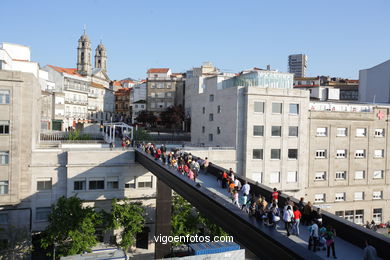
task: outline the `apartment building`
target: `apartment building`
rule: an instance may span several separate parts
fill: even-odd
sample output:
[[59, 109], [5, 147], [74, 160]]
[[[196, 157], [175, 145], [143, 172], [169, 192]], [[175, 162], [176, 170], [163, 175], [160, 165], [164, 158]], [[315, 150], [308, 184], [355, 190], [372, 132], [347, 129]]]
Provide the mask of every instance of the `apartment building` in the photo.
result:
[[121, 121], [129, 123], [131, 121], [131, 117], [132, 113], [130, 103], [130, 97], [132, 90], [133, 89], [127, 88], [121, 88], [116, 91], [115, 92], [115, 113], [117, 118], [118, 116], [118, 120]]
[[390, 91], [389, 93], [390, 85], [390, 60], [388, 60], [371, 68], [360, 70], [359, 73], [359, 102], [369, 102], [390, 103]]
[[308, 56], [304, 54], [295, 54], [293, 55], [289, 55], [288, 58], [288, 65], [289, 73], [293, 73], [294, 75], [294, 77], [305, 77], [306, 72], [308, 64], [307, 66]]
[[367, 221], [373, 220], [377, 223], [382, 223], [390, 220], [390, 206], [389, 202], [390, 194], [390, 186], [388, 165], [390, 156], [387, 145], [390, 140], [388, 133], [389, 129], [389, 112], [390, 106], [378, 106], [371, 104], [355, 104], [311, 102], [309, 116], [309, 155], [308, 159], [309, 169], [307, 188], [307, 198], [318, 206], [358, 224], [363, 224]]

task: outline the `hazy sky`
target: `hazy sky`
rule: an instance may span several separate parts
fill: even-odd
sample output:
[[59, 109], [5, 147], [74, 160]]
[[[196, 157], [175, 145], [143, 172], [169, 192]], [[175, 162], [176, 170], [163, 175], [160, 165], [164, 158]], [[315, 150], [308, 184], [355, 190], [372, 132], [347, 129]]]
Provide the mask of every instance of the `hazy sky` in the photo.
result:
[[390, 59], [390, 0], [316, 0], [289, 0], [281, 1], [243, 0], [239, 1], [221, 0], [172, 1], [166, 0], [147, 1], [103, 0], [46, 1], [30, 0], [21, 1], [2, 0], [0, 4], [1, 15], [0, 30], [0, 42], [7, 42], [23, 44], [31, 47], [33, 60], [39, 62], [42, 66], [49, 64], [65, 67], [76, 67], [76, 54], [77, 40], [83, 32], [83, 24], [87, 26], [87, 32], [92, 42], [93, 52], [101, 38], [107, 49], [108, 55], [108, 71], [111, 79], [121, 79], [127, 77], [144, 78], [149, 67], [170, 67], [173, 72], [183, 72], [199, 65], [204, 61], [209, 61], [224, 71], [236, 72], [253, 67], [265, 68], [268, 63], [274, 69], [287, 72], [287, 58], [288, 54], [303, 53], [309, 55], [308, 76], [324, 75], [357, 78], [359, 69], [368, 68]]

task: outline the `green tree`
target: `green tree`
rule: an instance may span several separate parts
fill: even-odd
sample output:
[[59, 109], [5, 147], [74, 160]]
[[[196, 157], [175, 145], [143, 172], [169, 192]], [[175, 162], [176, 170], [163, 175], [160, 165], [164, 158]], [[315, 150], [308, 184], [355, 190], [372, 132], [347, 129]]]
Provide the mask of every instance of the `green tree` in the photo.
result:
[[82, 253], [83, 251], [91, 252], [92, 247], [98, 243], [95, 234], [95, 226], [102, 224], [102, 216], [90, 207], [83, 207], [81, 199], [76, 197], [65, 198], [63, 195], [52, 208], [51, 212], [49, 215], [49, 224], [43, 234], [41, 241], [41, 246], [45, 249], [54, 245], [56, 253], [56, 256], [64, 256]]
[[135, 245], [136, 239], [136, 234], [142, 232], [145, 222], [143, 215], [144, 213], [144, 209], [141, 202], [131, 202], [127, 199], [122, 200], [118, 202], [115, 198], [112, 202], [112, 206], [111, 213], [109, 213], [109, 218], [108, 229], [113, 229], [111, 230], [120, 229], [121, 231], [120, 235], [121, 237], [121, 241], [118, 245], [122, 248], [127, 252], [131, 246]]
[[0, 239], [0, 259], [7, 259], [11, 260], [16, 259], [29, 259], [30, 253], [32, 250], [32, 243], [31, 232], [25, 227], [19, 227], [9, 226], [3, 229], [0, 229], [0, 236], [7, 239]]
[[166, 127], [169, 128], [177, 129], [181, 129], [184, 119], [184, 115], [185, 115], [183, 107], [180, 105], [178, 106], [171, 106], [167, 108], [162, 112], [161, 112], [160, 116], [161, 120]]
[[152, 139], [152, 138], [148, 131], [147, 131], [143, 129], [137, 129], [139, 130], [135, 130], [133, 135], [133, 139], [136, 141], [151, 141]]
[[157, 120], [156, 116], [151, 112], [147, 111], [141, 111], [140, 113], [135, 120], [140, 123], [146, 124], [155, 125]]

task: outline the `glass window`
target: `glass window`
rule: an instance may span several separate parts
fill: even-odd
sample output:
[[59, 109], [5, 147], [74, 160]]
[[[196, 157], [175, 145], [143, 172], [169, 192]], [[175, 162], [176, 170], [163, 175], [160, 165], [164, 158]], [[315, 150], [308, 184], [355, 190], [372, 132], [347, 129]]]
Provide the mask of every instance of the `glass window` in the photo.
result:
[[209, 101], [212, 102], [214, 101], [214, 95], [209, 95]]
[[356, 137], [362, 137], [366, 136], [366, 128], [357, 128], [356, 131]]
[[77, 180], [79, 181], [74, 181], [74, 190], [86, 190], [86, 181], [84, 180]]
[[335, 215], [339, 217], [344, 217], [344, 211], [335, 211]]
[[209, 121], [213, 121], [213, 114], [211, 112], [209, 115]]
[[384, 129], [375, 129], [374, 136], [377, 137], [384, 137]]
[[291, 114], [298, 115], [299, 113], [299, 104], [289, 104], [289, 113]]
[[320, 171], [322, 172], [316, 172], [315, 175], [315, 180], [326, 180], [326, 172], [324, 171]]
[[291, 171], [287, 172], [287, 182], [289, 183], [293, 183], [297, 182], [297, 172], [295, 171]]
[[39, 207], [41, 208], [36, 208], [35, 220], [38, 221], [48, 221], [48, 217], [51, 211], [51, 208], [49, 207]]
[[210, 133], [209, 136], [209, 141], [212, 142], [213, 140], [213, 134]]
[[343, 192], [338, 192], [340, 193], [335, 193], [335, 201], [344, 201], [345, 199], [345, 193]]
[[345, 219], [352, 222], [354, 221], [354, 211], [352, 210], [346, 210], [345, 213]]
[[376, 224], [378, 224], [382, 223], [382, 208], [374, 208], [373, 211], [373, 219]]
[[281, 150], [279, 149], [271, 149], [271, 159], [275, 159], [280, 160], [280, 156]]
[[374, 200], [381, 199], [382, 199], [382, 191], [373, 191], [372, 199]]
[[347, 128], [337, 128], [336, 135], [337, 136], [341, 137], [343, 136], [347, 136]]
[[125, 184], [125, 188], [136, 188], [136, 177], [133, 177], [133, 179], [126, 183]]
[[264, 102], [260, 102], [256, 101], [254, 103], [254, 112], [259, 113], [264, 113]]
[[221, 134], [221, 127], [217, 127], [217, 134]]
[[3, 134], [9, 134], [9, 121], [0, 121], [0, 135]]
[[262, 161], [263, 157], [263, 149], [253, 149], [253, 159], [261, 159]]
[[337, 171], [335, 174], [335, 179], [338, 180], [345, 180], [346, 178], [346, 171]]
[[336, 150], [336, 158], [346, 158], [346, 150]]
[[365, 156], [365, 150], [356, 150], [355, 153], [355, 158], [364, 158]]
[[271, 172], [270, 174], [270, 178], [269, 183], [271, 184], [275, 183], [279, 183], [280, 181], [280, 172]]
[[364, 222], [363, 223], [364, 219], [364, 210], [356, 210], [355, 213], [355, 221], [353, 221], [357, 224], [363, 224]]
[[253, 128], [253, 135], [256, 136], [263, 136], [264, 134], [264, 126], [260, 125], [262, 126], [258, 125], [254, 125]]
[[315, 194], [315, 196], [314, 201], [318, 203], [321, 202], [325, 202], [325, 194], [323, 193], [319, 194]]
[[217, 107], [217, 113], [221, 113], [221, 106], [219, 104]]
[[364, 192], [360, 191], [359, 192], [355, 192], [354, 195], [354, 200], [364, 200]]
[[364, 179], [365, 177], [365, 172], [363, 171], [355, 171], [355, 179]]
[[117, 177], [109, 177], [107, 180], [107, 189], [118, 189], [119, 187], [119, 178]]
[[8, 90], [0, 90], [0, 104], [9, 104], [10, 102], [10, 91]]
[[202, 126], [202, 133], [205, 133], [205, 126]]
[[375, 150], [374, 153], [374, 158], [383, 158], [384, 156], [384, 150]]
[[8, 165], [9, 161], [9, 152], [7, 151], [0, 151], [0, 165]]
[[40, 191], [47, 190], [51, 190], [52, 188], [52, 179], [50, 178], [38, 178], [37, 181], [37, 190]]
[[152, 188], [153, 180], [153, 176], [145, 176], [141, 178], [138, 182], [138, 188]]
[[383, 170], [376, 170], [378, 171], [374, 171], [373, 174], [373, 178], [376, 179], [382, 179], [383, 177]]
[[320, 136], [323, 137], [327, 136], [327, 128], [325, 127], [319, 127], [321, 128], [317, 128], [316, 136]]
[[89, 183], [89, 190], [95, 190], [104, 189], [104, 180], [90, 180]]
[[298, 137], [298, 126], [289, 126], [289, 136], [292, 137]]
[[272, 103], [272, 113], [281, 114], [282, 112], [282, 103]]
[[9, 181], [8, 180], [6, 181], [0, 181], [0, 195], [4, 194], [8, 194]]
[[272, 126], [271, 133], [272, 136], [276, 136], [280, 137], [281, 135], [281, 126]]
[[326, 158], [327, 154], [327, 150], [323, 150], [323, 149], [321, 150], [316, 150], [316, 158]]
[[298, 149], [288, 149], [288, 158], [291, 159], [297, 159], [298, 155]]

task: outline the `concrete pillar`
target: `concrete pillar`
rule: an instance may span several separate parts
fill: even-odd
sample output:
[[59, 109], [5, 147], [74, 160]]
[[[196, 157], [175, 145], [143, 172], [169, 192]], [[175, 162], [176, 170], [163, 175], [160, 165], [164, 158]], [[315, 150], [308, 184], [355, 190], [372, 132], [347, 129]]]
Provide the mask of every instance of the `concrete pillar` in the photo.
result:
[[[156, 211], [156, 231], [155, 236], [169, 236], [171, 231], [171, 220], [172, 198], [172, 192], [171, 188], [161, 181], [162, 180], [157, 179], [157, 188]], [[167, 255], [171, 252], [171, 243], [164, 244], [160, 243], [155, 243], [155, 259], [160, 259]]]

